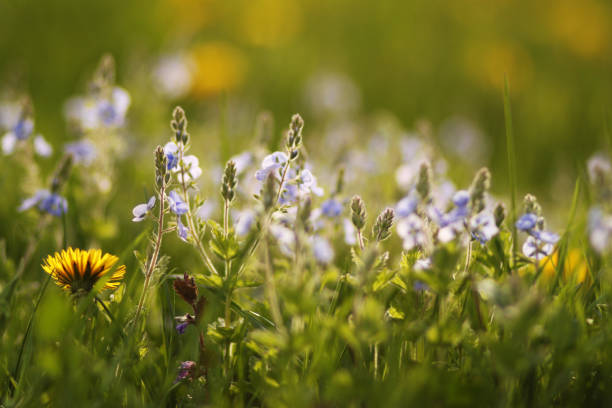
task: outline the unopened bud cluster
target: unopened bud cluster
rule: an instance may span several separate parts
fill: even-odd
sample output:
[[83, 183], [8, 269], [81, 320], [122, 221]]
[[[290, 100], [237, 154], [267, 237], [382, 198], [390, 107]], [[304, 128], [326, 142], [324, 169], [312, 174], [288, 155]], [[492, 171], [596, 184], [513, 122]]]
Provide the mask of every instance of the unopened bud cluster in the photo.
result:
[[235, 197], [235, 191], [238, 181], [236, 175], [236, 166], [234, 161], [229, 161], [226, 165], [223, 175], [221, 190], [222, 196], [227, 203], [232, 202]]
[[386, 239], [391, 235], [391, 228], [393, 225], [395, 214], [393, 208], [387, 208], [378, 216], [375, 223], [372, 231], [375, 238], [378, 242], [384, 241]]
[[155, 151], [155, 164], [156, 184], [159, 189], [170, 181], [170, 174], [167, 168], [167, 158], [165, 154], [162, 146], [158, 146]]
[[173, 118], [171, 121], [171, 127], [175, 135], [175, 139], [177, 143], [181, 143], [185, 146], [189, 140], [189, 134], [187, 131], [187, 119], [184, 110], [178, 105], [173, 112]]
[[431, 168], [428, 162], [423, 162], [419, 169], [418, 178], [416, 186], [416, 190], [420, 197], [422, 201], [426, 203], [429, 201], [431, 192]]
[[470, 189], [470, 202], [473, 213], [478, 213], [482, 211], [485, 207], [486, 201], [485, 203], [486, 194], [490, 187], [490, 180], [491, 176], [490, 172], [488, 168], [481, 168], [475, 176]]
[[367, 216], [366, 211], [365, 205], [363, 201], [359, 195], [354, 195], [351, 202], [352, 222], [356, 229], [360, 231], [364, 228]]
[[302, 143], [302, 131], [304, 124], [303, 120], [299, 114], [295, 114], [292, 118], [287, 135], [286, 146], [287, 151], [289, 155], [289, 160], [292, 161], [298, 157], [299, 153], [299, 149]]
[[534, 214], [541, 217], [542, 209], [537, 200], [535, 196], [531, 194], [527, 194], [524, 198], [524, 212]]

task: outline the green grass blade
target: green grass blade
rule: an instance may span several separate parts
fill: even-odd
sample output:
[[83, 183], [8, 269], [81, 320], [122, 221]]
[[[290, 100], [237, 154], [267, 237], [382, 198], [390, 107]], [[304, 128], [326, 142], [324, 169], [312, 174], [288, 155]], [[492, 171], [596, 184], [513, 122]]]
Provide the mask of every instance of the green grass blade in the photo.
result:
[[514, 135], [513, 131], [511, 107], [509, 95], [509, 83], [506, 74], [504, 77], [504, 110], [506, 137], [508, 167], [508, 171], [510, 183], [511, 199], [511, 204], [510, 217], [512, 236], [512, 270], [516, 270], [517, 234], [516, 223], [517, 215], [516, 211], [517, 189], [516, 160]]

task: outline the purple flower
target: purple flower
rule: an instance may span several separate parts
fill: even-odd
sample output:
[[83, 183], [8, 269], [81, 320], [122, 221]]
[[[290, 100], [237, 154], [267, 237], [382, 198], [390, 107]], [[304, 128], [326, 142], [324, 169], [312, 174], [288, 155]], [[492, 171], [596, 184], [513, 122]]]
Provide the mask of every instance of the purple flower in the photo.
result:
[[135, 217], [131, 220], [134, 222], [139, 222], [145, 219], [149, 212], [154, 208], [156, 200], [155, 196], [152, 196], [147, 203], [139, 204], [133, 208], [132, 212]]
[[28, 118], [22, 118], [17, 122], [12, 131], [15, 136], [17, 140], [24, 140], [28, 138], [32, 132], [34, 127], [34, 124], [32, 120]]
[[317, 235], [313, 237], [312, 245], [313, 253], [317, 261], [323, 264], [329, 264], [333, 260], [334, 256], [334, 251], [328, 240], [325, 238]]
[[603, 212], [601, 208], [597, 207], [592, 207], [589, 212], [588, 223], [589, 237], [591, 245], [599, 254], [603, 253], [609, 248], [612, 237], [612, 216]]
[[265, 157], [262, 162], [261, 169], [257, 171], [255, 175], [256, 179], [260, 181], [264, 181], [268, 176], [271, 172], [282, 167], [288, 160], [288, 156], [283, 152], [277, 151]]
[[299, 192], [303, 194], [307, 194], [311, 193], [321, 197], [324, 193], [322, 188], [318, 186], [316, 177], [312, 173], [309, 169], [303, 169], [300, 173], [296, 181], [299, 188]]
[[53, 148], [52, 147], [44, 138], [41, 134], [38, 134], [34, 139], [33, 144], [35, 153], [43, 157], [47, 157], [51, 156], [53, 152]]
[[164, 153], [167, 159], [167, 169], [172, 170], [178, 167], [179, 154], [178, 153], [179, 147], [173, 142], [168, 142], [164, 147]]
[[531, 213], [526, 213], [519, 218], [516, 223], [516, 228], [522, 231], [531, 231], [536, 226], [538, 218], [535, 214]]
[[182, 200], [182, 199], [176, 191], [171, 191], [167, 197], [170, 209], [173, 213], [180, 216], [188, 212], [188, 206], [186, 202]]
[[416, 210], [418, 203], [418, 198], [413, 195], [409, 195], [402, 199], [397, 203], [395, 211], [398, 217], [401, 218], [406, 217], [411, 214]]
[[534, 236], [529, 236], [525, 242], [522, 249], [525, 256], [534, 259], [538, 261], [549, 255], [553, 252], [554, 248], [553, 244], [537, 240]]
[[193, 361], [185, 361], [180, 364], [179, 369], [175, 383], [179, 382], [192, 376], [194, 373], [196, 367], [196, 363]]
[[533, 231], [531, 235], [538, 240], [552, 245], [556, 244], [559, 239], [560, 238], [558, 234], [553, 233], [549, 231]]
[[416, 247], [425, 247], [428, 241], [425, 229], [425, 225], [422, 219], [415, 214], [410, 214], [409, 216], [398, 221], [396, 229], [398, 234], [403, 240], [403, 246], [405, 250], [410, 250]]
[[187, 242], [187, 238], [189, 234], [189, 229], [182, 223], [181, 218], [179, 215], [177, 218], [177, 231], [180, 239], [186, 242]]
[[498, 234], [499, 230], [495, 223], [494, 215], [484, 212], [477, 215], [471, 219], [470, 224], [470, 229], [473, 237], [478, 240], [482, 244], [486, 243], [493, 237]]
[[456, 207], [465, 207], [469, 204], [470, 196], [469, 192], [465, 190], [460, 190], [454, 193], [452, 200], [453, 202]]
[[44, 211], [55, 216], [60, 216], [67, 212], [67, 203], [66, 199], [55, 193], [52, 193], [47, 190], [41, 189], [36, 192], [35, 195], [23, 201], [17, 211], [24, 211], [33, 207], [37, 206], [40, 211]]
[[342, 213], [343, 209], [342, 204], [338, 201], [332, 198], [331, 198], [321, 203], [321, 210], [324, 215], [328, 217], [333, 218], [338, 216]]
[[354, 225], [350, 219], [346, 218], [342, 219], [344, 235], [344, 240], [347, 245], [355, 245], [357, 241], [356, 236], [357, 231]]
[[[452, 200], [455, 206], [452, 210], [447, 213], [440, 216], [438, 221], [439, 225], [443, 228], [449, 226], [453, 224], [462, 224], [465, 219], [469, 214], [468, 203], [469, 205], [469, 193], [464, 190], [458, 190], [454, 195]], [[453, 230], [458, 230], [458, 225], [453, 225]]]
[[247, 209], [239, 213], [235, 227], [236, 234], [239, 236], [243, 236], [247, 234], [250, 230], [255, 220], [255, 212], [251, 210]]
[[111, 127], [118, 127], [123, 125], [126, 113], [130, 103], [130, 96], [123, 88], [115, 87], [112, 91], [110, 99], [103, 99], [98, 102], [97, 107], [97, 112], [99, 120], [104, 126]]
[[84, 139], [79, 141], [66, 144], [64, 148], [65, 152], [72, 155], [74, 163], [80, 163], [86, 166], [90, 165], [96, 157], [97, 154], [96, 149], [92, 142], [86, 139]]
[[176, 325], [176, 330], [179, 335], [181, 335], [185, 333], [186, 329], [189, 324], [189, 322], [183, 322]]

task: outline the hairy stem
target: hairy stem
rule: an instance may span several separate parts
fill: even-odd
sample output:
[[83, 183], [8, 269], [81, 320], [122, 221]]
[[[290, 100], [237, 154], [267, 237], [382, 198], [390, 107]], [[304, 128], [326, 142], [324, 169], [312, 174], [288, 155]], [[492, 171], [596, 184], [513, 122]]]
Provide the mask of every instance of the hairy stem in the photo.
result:
[[206, 251], [201, 241], [199, 232], [196, 229], [196, 224], [193, 217], [193, 213], [191, 209], [191, 204], [189, 199], [187, 185], [185, 181], [185, 170], [183, 164], [183, 146], [181, 142], [179, 149], [179, 158], [181, 177], [181, 186], [183, 195], [183, 199], [187, 205], [187, 212], [186, 217], [191, 235], [202, 258], [206, 266], [210, 272], [219, 275], [210, 257]]
[[160, 207], [158, 219], [158, 228], [153, 255], [150, 258], [145, 271], [145, 280], [143, 290], [139, 300], [135, 316], [134, 322], [137, 322], [142, 309], [152, 274], [157, 263], [158, 257], [162, 242], [164, 227], [163, 220], [164, 222], [165, 198], [165, 190], [166, 186], [164, 182], [160, 189]]

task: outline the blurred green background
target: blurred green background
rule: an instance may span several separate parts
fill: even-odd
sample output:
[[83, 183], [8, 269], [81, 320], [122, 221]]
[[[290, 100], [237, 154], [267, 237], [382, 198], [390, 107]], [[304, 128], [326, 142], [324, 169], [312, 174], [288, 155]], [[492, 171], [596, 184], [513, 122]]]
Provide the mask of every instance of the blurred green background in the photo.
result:
[[307, 110], [304, 94], [310, 80], [319, 72], [341, 73], [355, 84], [354, 105], [360, 114], [382, 110], [394, 113], [408, 130], [420, 119], [431, 120], [435, 134], [444, 120], [457, 115], [477, 125], [485, 137], [488, 155], [483, 159], [492, 169], [497, 187], [507, 185], [502, 94], [504, 72], [510, 78], [521, 188], [537, 188], [542, 198], [550, 198], [572, 185], [579, 163], [595, 151], [604, 148], [612, 87], [612, 4], [595, 0], [494, 1], [474, 0], [348, 1], [260, 0], [238, 1], [197, 0], [97, 1], [58, 0], [5, 0], [0, 3], [0, 77], [5, 87], [29, 92], [36, 108], [37, 127], [53, 142], [65, 141], [66, 127], [62, 113], [65, 99], [81, 91], [103, 52], [116, 56], [119, 83], [132, 92], [134, 111], [149, 103], [132, 90], [139, 77], [151, 71], [156, 56], [180, 51], [190, 56], [197, 66], [189, 92], [178, 100], [168, 101], [168, 108], [176, 102], [198, 107], [217, 106], [225, 97], [245, 101], [253, 111], [270, 110], [277, 119], [278, 128], [292, 112], [301, 111], [311, 126], [321, 119]]

